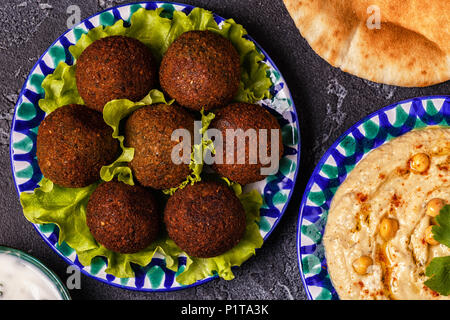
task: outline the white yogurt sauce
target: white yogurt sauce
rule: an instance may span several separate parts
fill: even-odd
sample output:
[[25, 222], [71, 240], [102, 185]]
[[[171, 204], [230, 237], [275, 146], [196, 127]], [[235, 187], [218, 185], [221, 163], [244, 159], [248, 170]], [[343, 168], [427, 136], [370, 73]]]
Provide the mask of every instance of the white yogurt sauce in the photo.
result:
[[0, 253], [0, 300], [61, 300], [62, 298], [55, 284], [40, 270], [35, 266], [15, 256], [4, 253]]

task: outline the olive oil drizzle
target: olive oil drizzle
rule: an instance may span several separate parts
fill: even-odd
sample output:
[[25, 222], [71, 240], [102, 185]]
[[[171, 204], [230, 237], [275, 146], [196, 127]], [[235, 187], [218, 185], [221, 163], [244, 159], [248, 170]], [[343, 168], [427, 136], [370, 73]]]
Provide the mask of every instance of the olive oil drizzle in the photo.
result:
[[377, 245], [376, 250], [376, 262], [381, 266], [382, 270], [382, 276], [383, 288], [384, 288], [383, 292], [386, 297], [391, 300], [396, 300], [393, 293], [391, 288], [392, 274], [392, 267], [389, 260], [386, 252], [387, 242], [382, 243], [384, 244]]

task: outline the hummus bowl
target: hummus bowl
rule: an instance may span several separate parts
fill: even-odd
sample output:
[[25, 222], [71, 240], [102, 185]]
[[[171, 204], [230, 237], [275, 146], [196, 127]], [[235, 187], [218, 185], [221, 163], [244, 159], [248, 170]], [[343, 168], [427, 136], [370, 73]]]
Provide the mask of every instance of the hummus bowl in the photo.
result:
[[[449, 160], [450, 132], [450, 96], [432, 96], [411, 99], [388, 106], [372, 114], [355, 124], [338, 139], [323, 156], [316, 167], [307, 185], [300, 208], [297, 235], [298, 261], [302, 280], [309, 299], [320, 300], [341, 299], [411, 299], [446, 298], [423, 286], [425, 265], [430, 258], [450, 255], [450, 249], [441, 244], [427, 247], [424, 240], [425, 229], [433, 222], [425, 213], [426, 202], [433, 198], [442, 198], [448, 202], [448, 170], [442, 170], [442, 163]], [[415, 154], [429, 154], [430, 163], [425, 172], [414, 172], [412, 160]], [[393, 238], [383, 239], [382, 223], [384, 219], [395, 222], [395, 232]], [[362, 277], [356, 273], [354, 261], [361, 257], [367, 257], [369, 269]]]

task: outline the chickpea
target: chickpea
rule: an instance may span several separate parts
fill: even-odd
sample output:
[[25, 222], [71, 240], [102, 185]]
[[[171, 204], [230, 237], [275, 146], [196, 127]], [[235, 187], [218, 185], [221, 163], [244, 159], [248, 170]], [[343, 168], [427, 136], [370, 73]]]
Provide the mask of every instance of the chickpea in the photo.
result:
[[430, 225], [430, 226], [426, 228], [425, 233], [425, 238], [424, 238], [427, 243], [433, 246], [437, 245], [440, 243], [433, 238], [432, 227], [434, 226]]
[[397, 220], [389, 218], [383, 218], [380, 224], [380, 229], [379, 231], [381, 236], [385, 241], [389, 241], [390, 239], [394, 238], [399, 227], [398, 222]]
[[427, 154], [423, 153], [418, 153], [413, 156], [410, 160], [410, 168], [413, 172], [418, 173], [422, 173], [429, 169], [430, 163], [430, 158]]
[[445, 201], [443, 199], [437, 198], [433, 198], [435, 199], [431, 199], [427, 204], [426, 209], [426, 214], [431, 217], [435, 217], [439, 214], [441, 210], [444, 206], [445, 205]]
[[363, 275], [367, 273], [367, 268], [373, 264], [373, 259], [368, 256], [361, 256], [360, 258], [356, 259], [353, 263], [353, 268], [356, 273], [360, 275]]

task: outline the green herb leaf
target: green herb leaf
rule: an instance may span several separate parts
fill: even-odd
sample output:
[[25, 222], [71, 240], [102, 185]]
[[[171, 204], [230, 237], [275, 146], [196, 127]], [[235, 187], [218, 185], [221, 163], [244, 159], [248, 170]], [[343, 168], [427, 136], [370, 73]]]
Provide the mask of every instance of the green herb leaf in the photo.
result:
[[126, 99], [114, 100], [108, 103], [104, 106], [103, 115], [104, 120], [113, 130], [112, 136], [119, 141], [122, 153], [112, 164], [102, 167], [100, 173], [101, 180], [110, 181], [115, 177], [120, 181], [130, 185], [134, 185], [131, 169], [128, 167], [128, 163], [134, 158], [134, 148], [124, 147], [124, 136], [120, 135], [119, 131], [120, 121], [122, 120], [138, 109], [143, 106], [162, 103], [167, 104], [172, 104], [174, 100], [167, 102], [162, 92], [155, 89], [150, 91], [150, 93], [139, 102], [133, 102]]
[[444, 296], [450, 295], [450, 256], [446, 256], [444, 257], [437, 257], [432, 260], [426, 269], [426, 274], [429, 278], [425, 283], [426, 286]]
[[[426, 274], [429, 278], [425, 283], [426, 286], [442, 295], [450, 295], [450, 256], [443, 257], [434, 257], [426, 269]], [[434, 239], [450, 248], [450, 205], [446, 205], [440, 212], [440, 213], [436, 218], [437, 225], [433, 226], [432, 230]]]
[[437, 223], [438, 224], [432, 227], [433, 238], [440, 243], [445, 245], [450, 248], [450, 205], [445, 205], [447, 206], [444, 206], [439, 215], [435, 218]]

